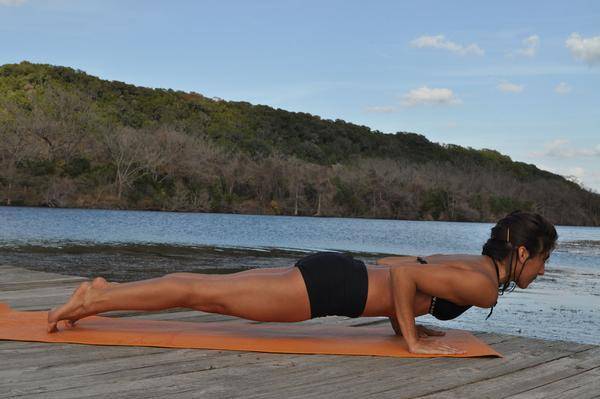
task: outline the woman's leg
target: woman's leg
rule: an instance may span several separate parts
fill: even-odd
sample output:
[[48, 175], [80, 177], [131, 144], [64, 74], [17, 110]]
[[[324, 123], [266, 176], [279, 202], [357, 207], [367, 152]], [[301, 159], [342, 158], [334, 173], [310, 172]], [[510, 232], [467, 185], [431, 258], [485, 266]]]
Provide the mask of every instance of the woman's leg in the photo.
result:
[[48, 332], [56, 331], [57, 321], [64, 320], [75, 321], [84, 317], [103, 312], [115, 310], [159, 310], [176, 307], [186, 307], [208, 312], [226, 314], [261, 321], [300, 321], [310, 318], [310, 306], [303, 279], [298, 269], [294, 267], [283, 268], [255, 269], [226, 275], [212, 275], [192, 273], [176, 273], [158, 278], [128, 283], [108, 284], [103, 278], [96, 278], [92, 283], [84, 282], [74, 293], [68, 303], [48, 313]]
[[[295, 266], [289, 267], [275, 267], [255, 268], [235, 273], [234, 274], [254, 275], [259, 274], [259, 275], [272, 274], [279, 274], [285, 271], [288, 271]], [[170, 273], [169, 276], [173, 276], [177, 277], [197, 279], [202, 278], [203, 274], [199, 273], [181, 272], [174, 273]]]
[[202, 275], [209, 278], [205, 281], [198, 280], [193, 284], [192, 301], [188, 307], [204, 311], [229, 315], [259, 321], [284, 322], [302, 321], [309, 319], [311, 315], [310, 304], [304, 280], [300, 271], [296, 266], [284, 268], [272, 268], [273, 270], [259, 270], [255, 269], [226, 275]]

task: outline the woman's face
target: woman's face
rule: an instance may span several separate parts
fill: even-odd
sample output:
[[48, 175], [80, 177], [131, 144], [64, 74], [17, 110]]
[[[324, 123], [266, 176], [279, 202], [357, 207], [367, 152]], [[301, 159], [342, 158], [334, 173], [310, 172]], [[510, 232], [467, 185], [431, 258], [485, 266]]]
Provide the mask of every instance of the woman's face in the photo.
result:
[[528, 287], [537, 277], [545, 273], [545, 263], [550, 255], [542, 253], [536, 256], [527, 258], [529, 254], [526, 249], [522, 247], [524, 249], [523, 254], [519, 248], [519, 258], [521, 261], [516, 272], [518, 279], [515, 281], [518, 287], [523, 289]]

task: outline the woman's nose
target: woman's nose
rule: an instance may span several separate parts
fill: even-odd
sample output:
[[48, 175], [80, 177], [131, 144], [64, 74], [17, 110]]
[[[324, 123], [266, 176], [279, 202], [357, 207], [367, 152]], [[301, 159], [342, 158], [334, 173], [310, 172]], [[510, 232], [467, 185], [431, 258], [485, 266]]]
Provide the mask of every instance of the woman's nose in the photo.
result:
[[542, 266], [539, 271], [538, 274], [539, 275], [544, 275], [545, 271], [545, 265], [542, 265]]

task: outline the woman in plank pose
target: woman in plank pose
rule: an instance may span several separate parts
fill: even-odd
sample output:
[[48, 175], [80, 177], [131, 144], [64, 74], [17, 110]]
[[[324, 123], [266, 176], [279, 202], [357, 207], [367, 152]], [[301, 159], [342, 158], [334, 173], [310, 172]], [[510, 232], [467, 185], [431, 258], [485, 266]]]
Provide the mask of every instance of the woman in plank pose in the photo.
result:
[[444, 320], [455, 318], [472, 306], [493, 308], [499, 295], [513, 282], [520, 288], [525, 288], [539, 275], [543, 275], [545, 263], [556, 244], [557, 234], [554, 226], [539, 214], [515, 211], [500, 220], [491, 230], [491, 236], [483, 246], [482, 255], [437, 254], [425, 257], [388, 257], [377, 260], [375, 265], [368, 265], [345, 254], [333, 252], [318, 252], [298, 260], [293, 266], [258, 269], [223, 275], [210, 275], [194, 273], [172, 273], [158, 278], [126, 283], [109, 283], [101, 277], [82, 283], [75, 291], [68, 302], [48, 313], [48, 333], [56, 332], [58, 321], [65, 320], [66, 327], [73, 327], [78, 319], [103, 312], [117, 310], [141, 310], [152, 311], [181, 307], [234, 316], [258, 321], [293, 322], [331, 315], [357, 317], [388, 316], [396, 334], [403, 336], [410, 352], [424, 354], [450, 354], [461, 353], [453, 348], [425, 338], [444, 334], [415, 324], [415, 317], [428, 314]]

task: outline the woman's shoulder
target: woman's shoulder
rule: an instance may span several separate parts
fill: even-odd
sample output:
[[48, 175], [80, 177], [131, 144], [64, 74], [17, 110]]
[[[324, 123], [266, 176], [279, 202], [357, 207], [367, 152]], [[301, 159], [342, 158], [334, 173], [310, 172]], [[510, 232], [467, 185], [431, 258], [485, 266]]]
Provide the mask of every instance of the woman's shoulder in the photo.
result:
[[448, 264], [458, 263], [459, 264], [479, 264], [487, 261], [487, 257], [484, 255], [462, 254], [433, 254], [426, 256], [422, 256], [428, 263], [433, 264], [439, 263]]
[[447, 255], [441, 254], [436, 254], [424, 257], [429, 264], [434, 265], [438, 265], [442, 267], [446, 266], [452, 268], [471, 271], [481, 273], [485, 275], [489, 278], [495, 281], [495, 276], [491, 264], [491, 260], [488, 256], [484, 255], [460, 254], [451, 254]]
[[458, 254], [432, 254], [434, 255], [410, 256], [391, 256], [379, 259], [376, 262], [372, 267], [378, 268], [383, 267], [396, 267], [418, 265], [424, 263], [418, 259], [420, 258], [432, 266], [448, 267], [478, 271], [483, 269], [481, 268], [490, 260], [484, 255]]
[[394, 256], [382, 258], [376, 261], [376, 265], [397, 266], [406, 266], [416, 264], [421, 264], [424, 263], [418, 259], [420, 258], [431, 265], [435, 265], [456, 266], [460, 268], [477, 268], [488, 261], [487, 257], [483, 255], [461, 254], [431, 254], [433, 255], [411, 256]]

